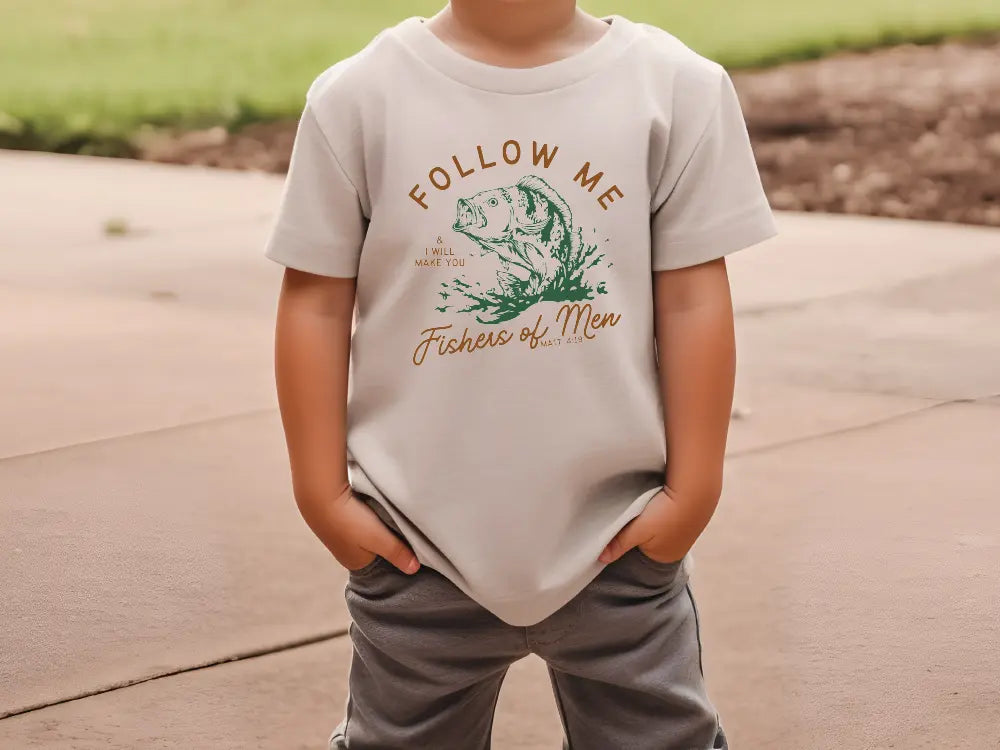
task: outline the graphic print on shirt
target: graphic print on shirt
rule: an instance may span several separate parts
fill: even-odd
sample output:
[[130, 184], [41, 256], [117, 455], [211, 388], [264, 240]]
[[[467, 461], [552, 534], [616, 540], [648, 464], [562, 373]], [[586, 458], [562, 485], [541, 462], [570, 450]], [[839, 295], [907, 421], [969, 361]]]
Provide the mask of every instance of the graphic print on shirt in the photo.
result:
[[[440, 159], [426, 171], [426, 182], [415, 182], [407, 194], [415, 211], [434, 211], [447, 222], [453, 241], [444, 240], [446, 233], [437, 232], [436, 241], [417, 250], [414, 266], [422, 276], [442, 274], [428, 285], [427, 311], [436, 320], [419, 321], [411, 361], [416, 367], [441, 357], [477, 355], [502, 348], [552, 352], [581, 346], [607, 335], [622, 321], [622, 313], [607, 303], [615, 298], [611, 238], [603, 237], [589, 220], [578, 226], [570, 202], [578, 207], [577, 215], [594, 219], [613, 209], [628, 194], [594, 160], [565, 158], [559, 145], [534, 139], [524, 146], [516, 139], [506, 139], [495, 152], [481, 144]], [[462, 191], [457, 187], [471, 176], [478, 188]], [[489, 171], [495, 178], [480, 183], [479, 176]]]
[[584, 276], [605, 259], [596, 244], [585, 244], [580, 226], [575, 228], [571, 209], [565, 199], [543, 179], [535, 175], [526, 175], [515, 184], [481, 191], [468, 198], [458, 198], [453, 229], [471, 239], [479, 247], [481, 256], [495, 255], [500, 265], [495, 274], [496, 284], [485, 289], [480, 282], [472, 286], [460, 276], [442, 284], [446, 291], [440, 293], [445, 301], [452, 297], [461, 302], [436, 307], [441, 313], [450, 310], [474, 314], [477, 321], [486, 324], [494, 324], [510, 320], [540, 301], [569, 302], [593, 299], [595, 294], [606, 293], [604, 280], [594, 284]]

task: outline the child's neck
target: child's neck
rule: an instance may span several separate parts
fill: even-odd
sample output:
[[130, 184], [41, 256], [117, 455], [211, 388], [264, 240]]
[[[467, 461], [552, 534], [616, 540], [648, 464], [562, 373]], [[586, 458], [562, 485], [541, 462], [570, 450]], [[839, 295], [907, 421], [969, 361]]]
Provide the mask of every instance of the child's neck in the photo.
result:
[[575, 0], [450, 0], [450, 4], [427, 22], [431, 30], [447, 43], [466, 55], [491, 64], [514, 67], [541, 65], [572, 54], [589, 45], [607, 31], [607, 24], [577, 8]]

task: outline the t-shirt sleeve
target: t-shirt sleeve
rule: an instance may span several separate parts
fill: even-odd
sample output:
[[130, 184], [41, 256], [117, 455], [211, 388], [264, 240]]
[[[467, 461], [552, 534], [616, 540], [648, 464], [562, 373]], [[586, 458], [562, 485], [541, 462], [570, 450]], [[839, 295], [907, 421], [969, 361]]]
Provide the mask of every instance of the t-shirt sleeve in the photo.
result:
[[277, 212], [265, 244], [265, 256], [283, 265], [314, 274], [337, 277], [356, 277], [368, 221], [364, 215], [358, 192], [339, 161], [321, 127], [311, 106], [308, 102], [304, 108], [297, 129], [288, 170]]
[[[700, 135], [692, 139], [695, 145], [669, 155], [651, 206], [651, 251], [653, 271], [674, 269], [704, 263], [765, 240], [778, 233], [759, 177], [746, 126], [734, 86], [725, 71], [721, 71], [720, 88], [713, 112]], [[674, 128], [682, 127], [682, 123], [675, 122]]]

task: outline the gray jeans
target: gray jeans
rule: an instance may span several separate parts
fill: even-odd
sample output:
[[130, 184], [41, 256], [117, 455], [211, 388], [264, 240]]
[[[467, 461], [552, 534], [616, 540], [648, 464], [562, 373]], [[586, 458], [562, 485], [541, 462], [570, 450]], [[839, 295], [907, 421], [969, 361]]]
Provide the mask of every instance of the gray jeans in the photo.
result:
[[345, 716], [329, 738], [329, 750], [488, 750], [497, 696], [509, 665], [532, 652], [546, 661], [566, 737], [565, 750], [706, 750], [728, 747], [716, 713], [706, 693], [702, 669], [698, 617], [684, 565], [660, 563], [633, 549], [607, 567], [569, 603], [540, 623], [527, 627], [510, 626], [476, 603], [438, 572], [425, 566], [412, 577], [400, 572], [381, 557], [350, 575], [345, 594], [352, 621], [350, 632], [354, 648]]

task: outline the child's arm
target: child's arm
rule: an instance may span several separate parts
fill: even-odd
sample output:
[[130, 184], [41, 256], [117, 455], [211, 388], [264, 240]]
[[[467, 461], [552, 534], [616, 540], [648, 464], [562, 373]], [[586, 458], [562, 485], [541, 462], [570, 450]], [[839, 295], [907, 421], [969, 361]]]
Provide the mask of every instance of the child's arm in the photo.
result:
[[[683, 557], [706, 526], [718, 503], [735, 377], [734, 320], [724, 256], [775, 236], [776, 228], [759, 176], [735, 87], [725, 70], [713, 64], [691, 67], [691, 79], [675, 79], [672, 104], [686, 103], [688, 117], [673, 117], [660, 175], [651, 200], [651, 265], [653, 273], [655, 327], [667, 453], [664, 490], [651, 499], [640, 515], [624, 527], [599, 556], [608, 563], [636, 545], [656, 559], [673, 562]], [[706, 79], [718, 84], [715, 97], [709, 95]]]
[[405, 572], [414, 572], [419, 566], [411, 550], [381, 522], [371, 509], [352, 495], [348, 479], [346, 449], [346, 411], [351, 330], [355, 290], [355, 279], [320, 276], [287, 268], [279, 298], [275, 339], [275, 374], [280, 408], [290, 460], [294, 497], [305, 522], [342, 565], [353, 570], [366, 565], [377, 553]]
[[722, 470], [735, 381], [735, 345], [733, 311], [725, 260], [721, 258], [703, 264], [654, 273], [654, 300], [656, 335], [668, 457], [664, 491], [654, 497], [640, 515], [621, 530], [602, 554], [600, 560], [609, 562], [638, 544], [651, 556], [662, 561], [676, 561], [684, 556], [704, 529], [717, 506], [722, 487]]

